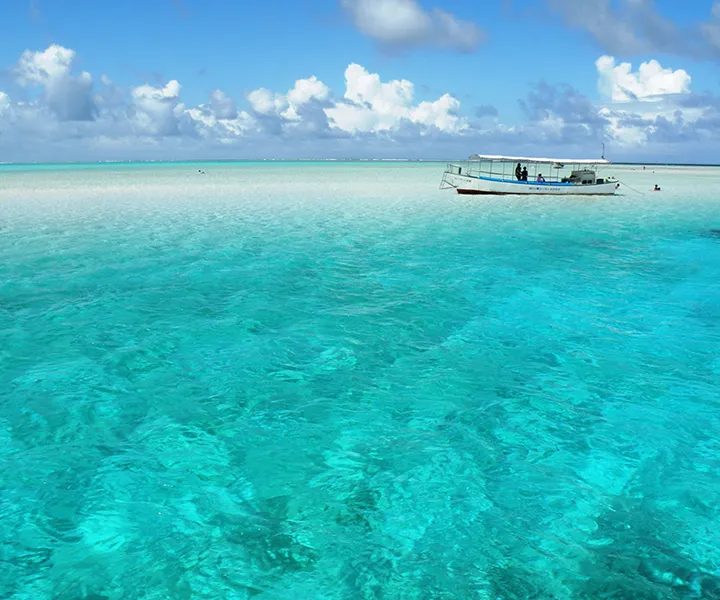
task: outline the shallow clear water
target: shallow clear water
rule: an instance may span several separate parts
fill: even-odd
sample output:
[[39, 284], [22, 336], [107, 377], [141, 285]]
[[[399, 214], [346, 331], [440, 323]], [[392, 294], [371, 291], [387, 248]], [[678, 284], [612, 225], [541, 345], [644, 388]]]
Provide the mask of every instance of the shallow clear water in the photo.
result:
[[630, 192], [611, 198], [467, 198], [436, 190], [444, 165], [404, 164], [251, 164], [171, 165], [64, 169], [0, 168], [0, 597], [16, 599], [431, 599], [720, 598], [720, 232], [720, 169], [614, 169], [610, 172], [647, 195]]

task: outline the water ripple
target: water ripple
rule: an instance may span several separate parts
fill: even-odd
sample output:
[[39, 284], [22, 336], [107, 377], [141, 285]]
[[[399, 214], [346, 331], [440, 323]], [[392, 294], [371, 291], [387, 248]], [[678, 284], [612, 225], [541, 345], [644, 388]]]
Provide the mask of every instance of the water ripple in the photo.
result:
[[[704, 193], [717, 172], [665, 172], [662, 198], [472, 200], [436, 193], [437, 165], [214, 165], [201, 182], [178, 166], [8, 172], [0, 196], [0, 282], [0, 597], [18, 599], [316, 598], [663, 599], [720, 598], [720, 518], [718, 386], [720, 382], [720, 257], [715, 232], [720, 223], [715, 201]], [[643, 173], [616, 172], [641, 188]]]

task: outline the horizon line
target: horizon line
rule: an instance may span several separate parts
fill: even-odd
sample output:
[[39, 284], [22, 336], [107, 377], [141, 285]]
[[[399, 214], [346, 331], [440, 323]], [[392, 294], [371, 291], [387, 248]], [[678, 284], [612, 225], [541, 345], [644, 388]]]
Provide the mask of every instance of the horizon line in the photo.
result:
[[[153, 164], [157, 163], [174, 164], [223, 163], [264, 162], [401, 162], [405, 163], [418, 162], [429, 163], [466, 162], [467, 158], [460, 159], [456, 158], [417, 159], [407, 158], [299, 158], [295, 159], [287, 158], [252, 158], [248, 159], [136, 159], [114, 160], [78, 161], [36, 161], [32, 162], [24, 161], [19, 162], [7, 161], [0, 161], [0, 168], [7, 166], [52, 166], [134, 164]], [[620, 161], [616, 162], [610, 161], [609, 165], [632, 166], [677, 166], [700, 167], [720, 167], [718, 163], [641, 162]]]

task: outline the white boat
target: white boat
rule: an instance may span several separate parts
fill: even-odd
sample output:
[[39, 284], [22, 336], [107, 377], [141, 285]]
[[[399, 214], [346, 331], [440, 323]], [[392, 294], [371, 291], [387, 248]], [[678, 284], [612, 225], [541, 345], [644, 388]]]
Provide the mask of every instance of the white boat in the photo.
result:
[[440, 185], [440, 189], [455, 189], [460, 194], [480, 194], [503, 195], [513, 194], [532, 195], [611, 195], [615, 193], [620, 184], [615, 178], [597, 177], [598, 167], [610, 165], [609, 161], [603, 158], [597, 159], [558, 159], [474, 154], [463, 164], [448, 164]]

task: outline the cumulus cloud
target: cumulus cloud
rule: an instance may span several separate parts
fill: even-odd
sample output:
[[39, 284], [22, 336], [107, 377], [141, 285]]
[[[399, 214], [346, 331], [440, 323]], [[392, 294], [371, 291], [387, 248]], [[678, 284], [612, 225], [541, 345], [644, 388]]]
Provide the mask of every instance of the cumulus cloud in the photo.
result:
[[520, 105], [532, 126], [532, 135], [537, 139], [558, 144], [591, 146], [593, 151], [597, 150], [605, 137], [608, 122], [593, 103], [585, 96], [572, 87], [566, 84], [551, 85], [545, 82], [540, 82], [530, 91], [525, 99], [520, 100]]
[[448, 93], [433, 102], [426, 101], [413, 105], [414, 85], [406, 80], [381, 81], [379, 75], [370, 73], [358, 64], [350, 64], [345, 71], [346, 90], [344, 99], [325, 111], [333, 127], [349, 133], [386, 131], [395, 128], [404, 120], [416, 124], [435, 127], [443, 132], [458, 132], [468, 127], [465, 119], [457, 115], [460, 108], [460, 102]]
[[59, 119], [67, 121], [81, 121], [94, 119], [97, 109], [92, 97], [93, 82], [90, 73], [84, 72], [72, 76], [71, 71], [76, 55], [74, 51], [55, 44], [42, 51], [33, 52], [29, 50], [24, 52], [14, 70], [18, 84], [27, 87], [38, 86], [43, 89], [47, 105], [55, 111]]
[[274, 92], [265, 88], [260, 88], [249, 93], [247, 98], [258, 129], [267, 134], [272, 135], [297, 137], [301, 135], [311, 135], [322, 137], [328, 135], [329, 125], [324, 111], [325, 107], [330, 105], [331, 90], [315, 76], [296, 80], [293, 87], [285, 93]]
[[235, 101], [220, 89], [216, 89], [211, 93], [210, 102], [213, 114], [219, 119], [234, 119], [237, 115], [238, 111]]
[[188, 127], [193, 133], [204, 140], [209, 141], [219, 146], [227, 146], [238, 140], [245, 139], [255, 129], [255, 122], [252, 116], [246, 111], [239, 111], [236, 102], [222, 90], [216, 89], [210, 95], [208, 103], [194, 107], [186, 108], [182, 104], [179, 116], [177, 107], [173, 112], [179, 123], [183, 123], [187, 131]]
[[[346, 88], [339, 97], [315, 76], [299, 79], [284, 93], [260, 87], [246, 96], [247, 110], [239, 110], [236, 101], [221, 90], [214, 90], [206, 103], [188, 107], [182, 100], [182, 85], [175, 79], [161, 83], [144, 83], [123, 90], [106, 74], [100, 75], [97, 91], [90, 84], [81, 96], [64, 93], [65, 105], [60, 108], [57, 90], [71, 82], [93, 82], [89, 73], [73, 74], [74, 50], [53, 45], [45, 51], [24, 53], [13, 73], [18, 84], [26, 86], [37, 85], [47, 92], [31, 100], [15, 101], [5, 93], [0, 94], [0, 127], [4, 133], [0, 141], [0, 160], [21, 160], [20, 153], [35, 143], [42, 151], [39, 160], [74, 159], [141, 158], [170, 149], [174, 157], [195, 147], [199, 153], [233, 150], [247, 156], [279, 149], [291, 155], [324, 139], [325, 147], [315, 146], [312, 151], [315, 156], [349, 152], [355, 154], [361, 146], [372, 147], [374, 136], [391, 146], [414, 135], [430, 140], [459, 134], [467, 128], [466, 119], [458, 114], [461, 108], [458, 100], [447, 93], [431, 101], [414, 101], [414, 84], [405, 80], [383, 82], [378, 74], [370, 73], [359, 65], [351, 64], [346, 71]], [[77, 119], [87, 108], [89, 102], [92, 106], [92, 121]], [[76, 154], [66, 152], [75, 143]]]
[[245, 111], [237, 112], [231, 118], [226, 111], [216, 112], [211, 103], [187, 109], [188, 122], [192, 125], [198, 136], [221, 146], [228, 146], [239, 140], [245, 139], [254, 129], [254, 121], [249, 113]]
[[184, 113], [184, 107], [180, 101], [180, 93], [181, 87], [178, 81], [172, 80], [162, 87], [156, 87], [146, 84], [133, 88], [131, 92], [133, 103], [130, 112], [136, 124], [143, 132], [162, 136], [171, 135], [176, 135], [180, 133], [180, 122]]
[[576, 148], [581, 152], [596, 155], [602, 142], [607, 145], [610, 158], [674, 160], [681, 156], [683, 160], [717, 160], [716, 138], [720, 128], [720, 99], [710, 95], [695, 95], [690, 90], [691, 79], [686, 71], [665, 68], [655, 60], [642, 63], [635, 72], [629, 63], [616, 64], [614, 57], [602, 56], [596, 62], [599, 89], [603, 96], [600, 102], [594, 102], [570, 86], [563, 84], [552, 85], [544, 82], [537, 84], [519, 104], [529, 120], [525, 126], [507, 128], [505, 134], [521, 132], [534, 142], [546, 145], [559, 144], [565, 149]]
[[248, 94], [248, 100], [252, 108], [257, 114], [265, 116], [279, 116], [288, 120], [299, 120], [299, 112], [303, 106], [315, 101], [323, 102], [330, 97], [330, 89], [314, 76], [309, 78], [297, 80], [294, 86], [285, 95], [262, 88], [253, 91]]
[[717, 134], [715, 129], [708, 130], [708, 115], [717, 114], [717, 103], [707, 98], [698, 103], [690, 91], [691, 77], [685, 70], [664, 68], [656, 59], [641, 63], [636, 71], [632, 71], [632, 64], [625, 62], [617, 65], [613, 56], [602, 56], [596, 62], [598, 74], [598, 88], [606, 100], [598, 113], [607, 123], [606, 134], [622, 147], [640, 147], [658, 143], [677, 144], [693, 139], [697, 142]]
[[93, 95], [93, 100], [98, 111], [103, 108], [107, 109], [122, 106], [126, 99], [126, 92], [112, 81], [108, 75], [104, 74], [100, 77], [101, 90]]
[[340, 4], [350, 17], [356, 28], [363, 34], [375, 40], [385, 47], [392, 48], [404, 48], [422, 46], [432, 46], [468, 52], [473, 51], [483, 39], [482, 31], [473, 23], [461, 20], [452, 14], [435, 7], [426, 12], [417, 0], [340, 0]]
[[635, 100], [650, 100], [657, 96], [688, 93], [690, 88], [691, 76], [683, 69], [673, 70], [669, 68], [663, 68], [656, 59], [641, 63], [637, 71], [632, 73], [632, 64], [628, 62], [616, 64], [614, 57], [606, 55], [601, 57], [595, 62], [599, 75], [599, 91], [617, 103]]
[[406, 121], [414, 125], [427, 128], [431, 127], [446, 132], [459, 132], [467, 126], [465, 119], [459, 116], [460, 102], [448, 93], [434, 101], [414, 102], [414, 85], [408, 80], [397, 80], [382, 82], [378, 74], [370, 73], [360, 65], [351, 63], [345, 71], [346, 90], [342, 99], [332, 98], [331, 90], [321, 81], [314, 77], [297, 80], [293, 88], [284, 94], [261, 88], [250, 92], [247, 97], [253, 111], [265, 129], [279, 133], [295, 129], [302, 124], [305, 129], [320, 132], [341, 134], [373, 133], [396, 130]]
[[[595, 63], [602, 102], [594, 102], [569, 85], [540, 82], [519, 102], [525, 119], [512, 124], [502, 123], [493, 106], [464, 109], [457, 98], [446, 93], [429, 100], [415, 99], [415, 85], [406, 79], [384, 80], [355, 62], [346, 68], [344, 89], [334, 91], [315, 76], [298, 79], [283, 93], [260, 87], [239, 100], [216, 88], [203, 104], [188, 106], [182, 99], [183, 88], [178, 80], [141, 84], [128, 88], [115, 85], [108, 75], [100, 76], [96, 87], [90, 74], [74, 72], [75, 52], [53, 45], [44, 51], [26, 51], [11, 72], [19, 85], [39, 87], [41, 93], [18, 99], [0, 90], [0, 161], [204, 158], [240, 158], [361, 157], [452, 158], [483, 150], [504, 153], [560, 152], [596, 155], [604, 141], [612, 158], [646, 156], [652, 152], [701, 152], [706, 159], [719, 160], [706, 150], [715, 147], [720, 125], [720, 97], [692, 94], [690, 74], [681, 69], [668, 69], [652, 59], [634, 69], [630, 63], [617, 63], [612, 56], [603, 56]], [[69, 94], [70, 82], [91, 82], [80, 94]]]

